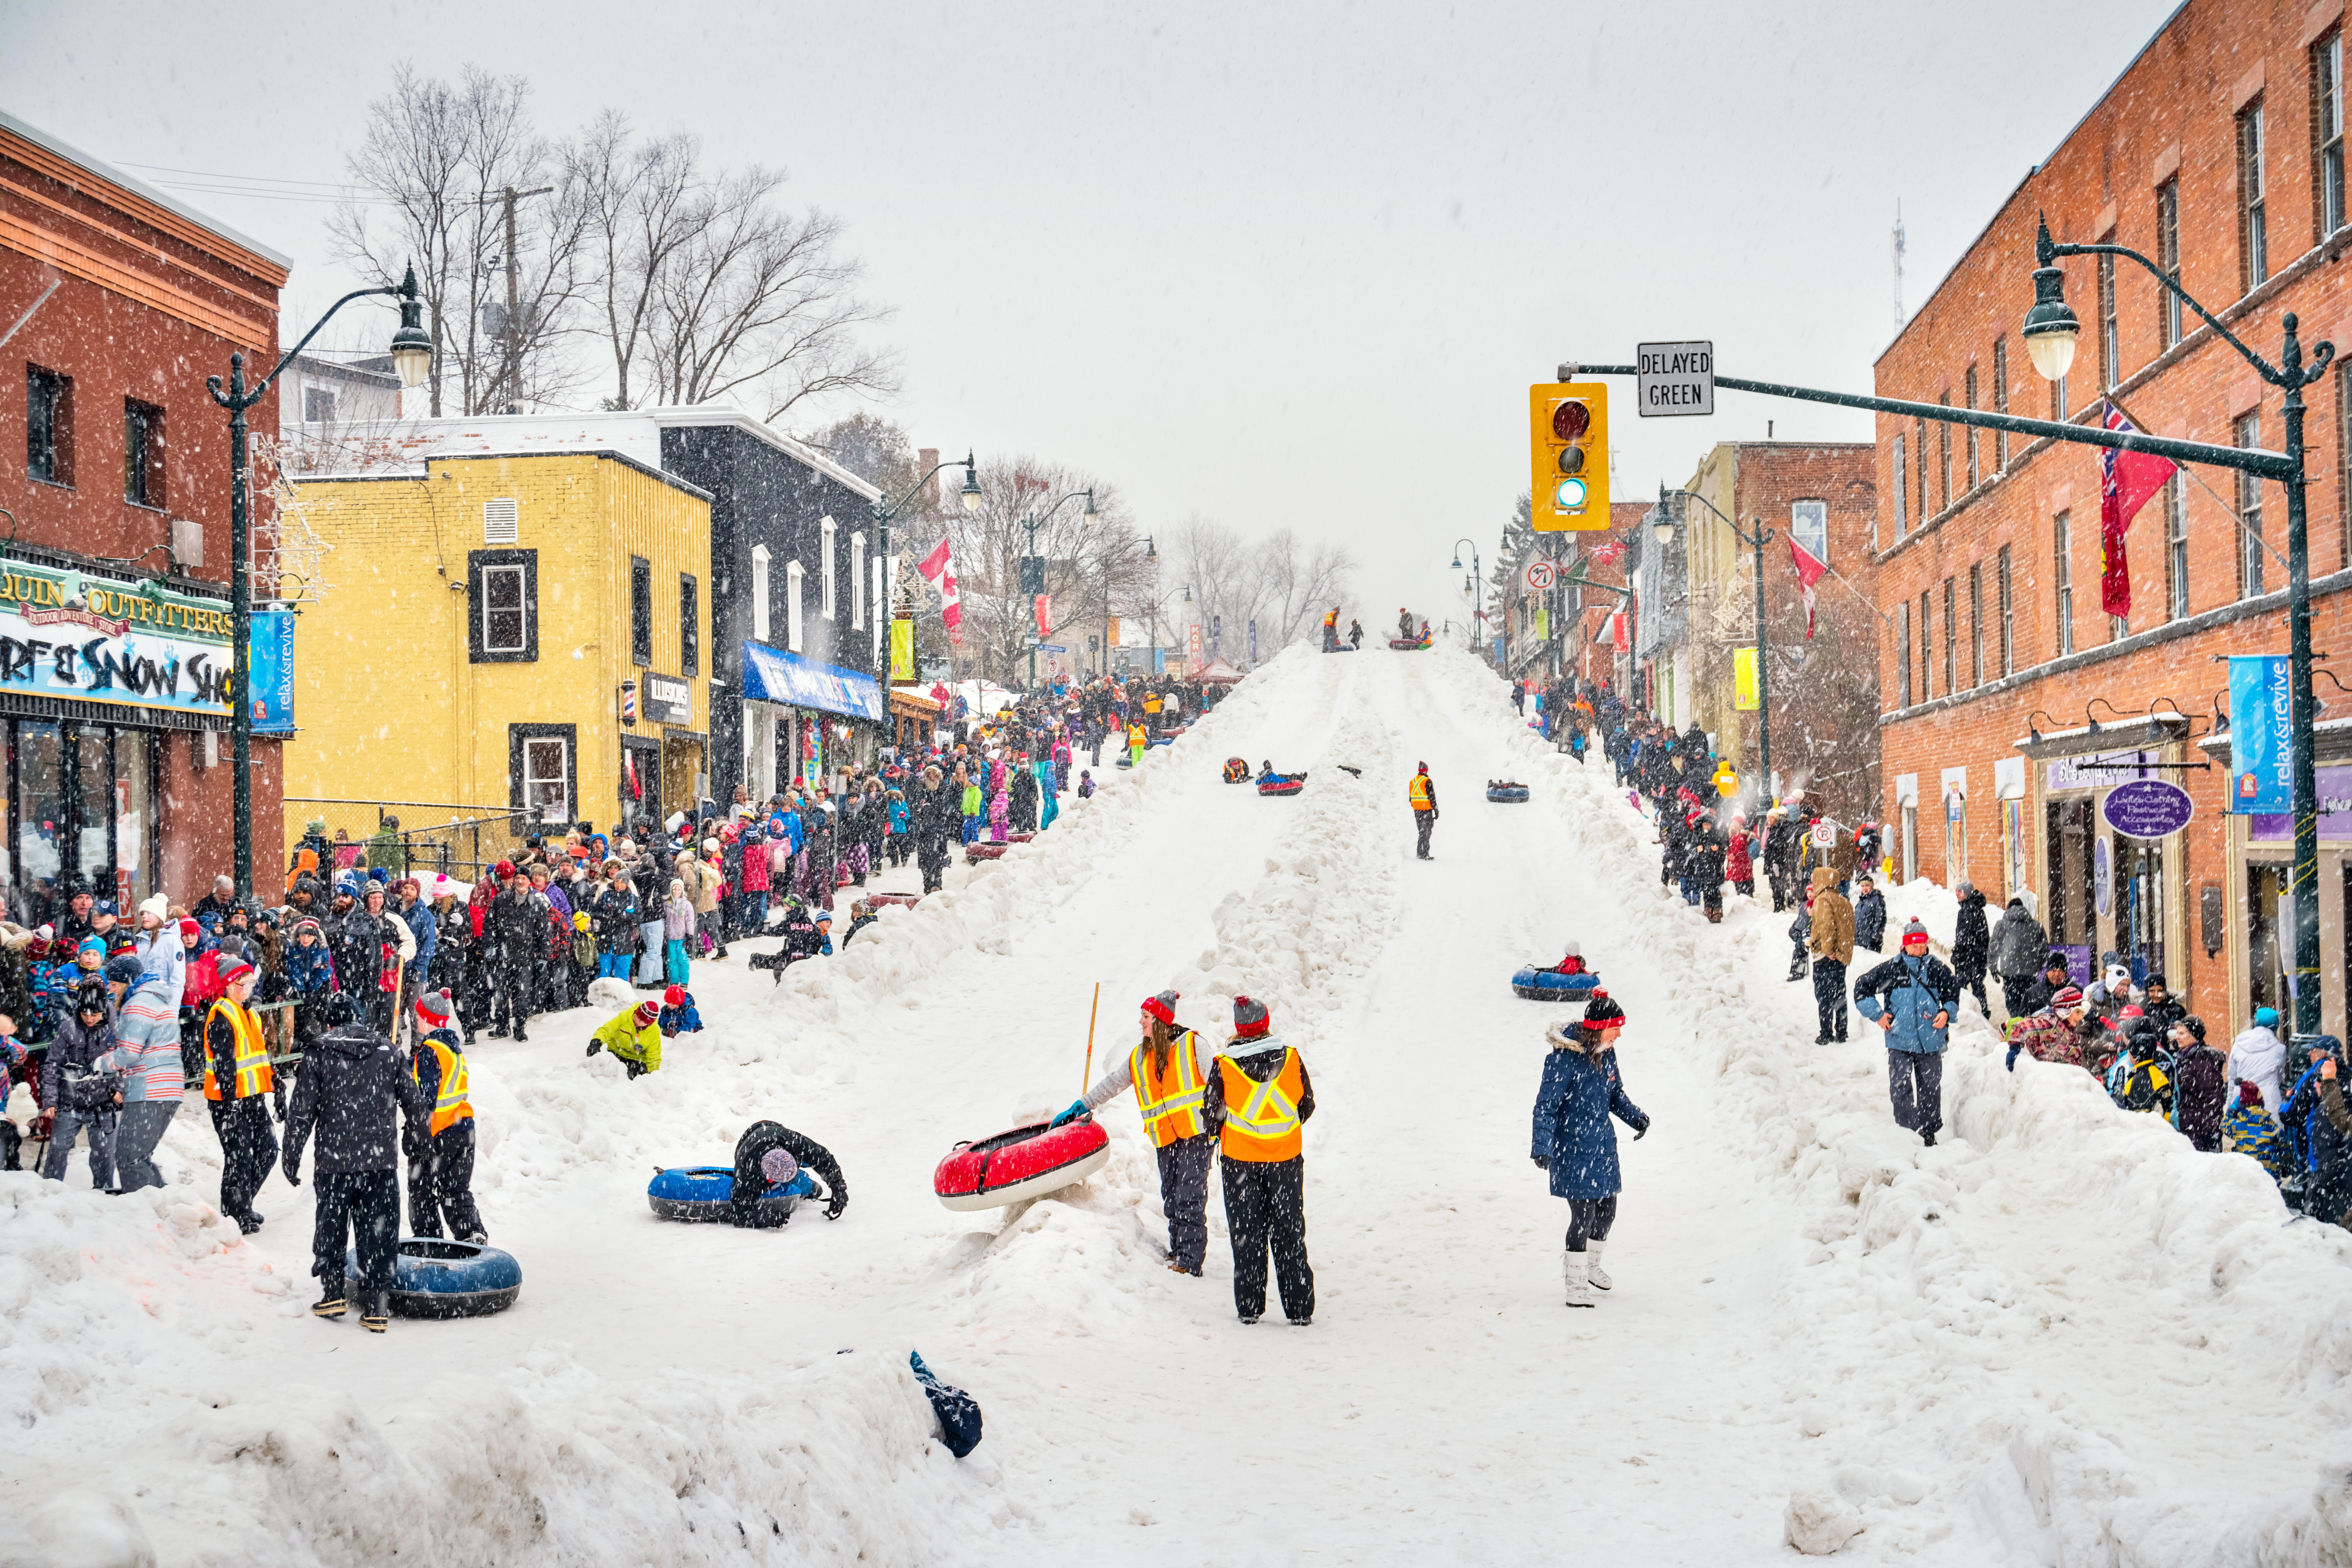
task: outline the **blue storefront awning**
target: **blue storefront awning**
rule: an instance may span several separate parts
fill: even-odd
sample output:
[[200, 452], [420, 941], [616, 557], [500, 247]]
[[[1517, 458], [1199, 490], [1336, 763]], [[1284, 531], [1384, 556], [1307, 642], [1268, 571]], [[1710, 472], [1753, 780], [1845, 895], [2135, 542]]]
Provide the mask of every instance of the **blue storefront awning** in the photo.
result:
[[884, 699], [875, 679], [860, 672], [821, 663], [748, 639], [743, 645], [742, 696], [749, 699], [824, 711], [880, 723], [886, 720]]

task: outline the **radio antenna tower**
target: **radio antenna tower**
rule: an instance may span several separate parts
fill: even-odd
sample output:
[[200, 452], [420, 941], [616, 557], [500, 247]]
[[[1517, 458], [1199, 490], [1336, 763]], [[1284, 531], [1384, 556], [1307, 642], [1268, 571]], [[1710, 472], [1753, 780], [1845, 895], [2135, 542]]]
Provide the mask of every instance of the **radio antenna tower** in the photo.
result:
[[1899, 332], [1906, 323], [1903, 301], [1903, 273], [1906, 241], [1898, 198], [1895, 220], [1892, 235], [1892, 254], [1894, 279], [1894, 304], [1893, 310], [1894, 327]]

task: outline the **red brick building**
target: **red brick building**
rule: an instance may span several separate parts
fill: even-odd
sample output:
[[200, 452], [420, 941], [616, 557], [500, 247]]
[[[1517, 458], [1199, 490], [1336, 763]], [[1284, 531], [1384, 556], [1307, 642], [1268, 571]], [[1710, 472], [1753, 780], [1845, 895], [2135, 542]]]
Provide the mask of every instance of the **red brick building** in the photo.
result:
[[[1877, 426], [1879, 602], [1891, 616], [1880, 655], [1890, 840], [1903, 874], [1976, 882], [1996, 907], [2015, 889], [2035, 893], [2053, 942], [2087, 960], [2112, 950], [2184, 989], [2218, 1034], [2284, 994], [2279, 905], [2288, 846], [2273, 821], [2227, 816], [2224, 654], [2284, 652], [2284, 491], [2214, 468], [2184, 470], [2140, 512], [2126, 539], [2132, 601], [2127, 617], [2101, 611], [2100, 451], [1881, 416]], [[2030, 303], [2037, 214], [2061, 241], [2120, 243], [2149, 256], [2257, 352], [2276, 358], [2284, 313], [2297, 313], [2306, 346], [2326, 338], [2352, 348], [2341, 4], [2192, 0], [2176, 12], [2043, 163], [2032, 170], [1876, 364], [1880, 395], [2096, 423], [2109, 396], [2141, 427], [2164, 435], [2282, 450], [2281, 395], [2145, 271], [2123, 258], [2066, 259], [2066, 295], [2084, 327], [2064, 385], [2037, 377], [2018, 335]], [[2352, 385], [2340, 368], [2308, 391], [2315, 647], [2352, 648], [2352, 542], [2345, 464]], [[2196, 805], [2189, 827], [2162, 839], [2133, 839], [2110, 828], [2099, 809], [2113, 784], [2145, 774], [2182, 783]], [[2336, 817], [2323, 852], [2324, 1018], [2345, 1029], [2346, 879], [2352, 825]], [[2320, 749], [2324, 795], [2342, 741]], [[2321, 683], [2340, 714], [2348, 700]]]
[[[229, 499], [226, 418], [204, 386], [241, 349], [256, 374], [273, 362], [287, 260], [36, 129], [0, 113], [0, 506], [8, 514], [0, 593], [0, 740], [5, 746], [8, 816], [1, 853], [12, 919], [40, 921], [74, 889], [134, 901], [159, 889], [184, 903], [200, 897], [232, 861], [226, 697]], [[257, 844], [281, 841], [279, 746], [256, 738], [254, 792]], [[247, 416], [257, 432], [278, 428], [274, 395]]]

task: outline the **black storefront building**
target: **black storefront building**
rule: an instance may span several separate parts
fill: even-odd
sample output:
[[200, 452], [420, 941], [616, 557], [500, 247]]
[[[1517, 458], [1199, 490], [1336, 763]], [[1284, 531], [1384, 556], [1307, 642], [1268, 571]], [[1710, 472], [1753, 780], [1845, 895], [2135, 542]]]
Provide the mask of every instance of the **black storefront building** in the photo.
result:
[[[744, 415], [715, 409], [648, 410], [660, 427], [661, 468], [711, 495], [710, 793], [724, 805], [740, 787], [754, 800], [766, 799], [788, 781], [831, 780], [841, 767], [868, 763], [888, 736], [870, 690], [884, 683], [879, 553], [872, 517], [877, 488], [823, 456]], [[746, 644], [786, 654], [828, 678], [782, 686], [746, 677]]]

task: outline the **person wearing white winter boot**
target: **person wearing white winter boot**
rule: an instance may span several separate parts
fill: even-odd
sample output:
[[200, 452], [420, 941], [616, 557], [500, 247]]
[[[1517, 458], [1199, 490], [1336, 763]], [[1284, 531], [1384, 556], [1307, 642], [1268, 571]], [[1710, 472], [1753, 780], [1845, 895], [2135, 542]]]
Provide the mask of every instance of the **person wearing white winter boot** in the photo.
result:
[[1567, 1306], [1591, 1308], [1613, 1283], [1600, 1265], [1622, 1184], [1612, 1114], [1633, 1128], [1636, 1141], [1649, 1131], [1650, 1118], [1626, 1097], [1613, 1048], [1626, 1021], [1622, 1008], [1603, 991], [1592, 994], [1580, 1022], [1556, 1024], [1546, 1032], [1550, 1045], [1533, 1115], [1531, 1156], [1538, 1168], [1549, 1172], [1551, 1194], [1570, 1203], [1570, 1220], [1562, 1258]]

